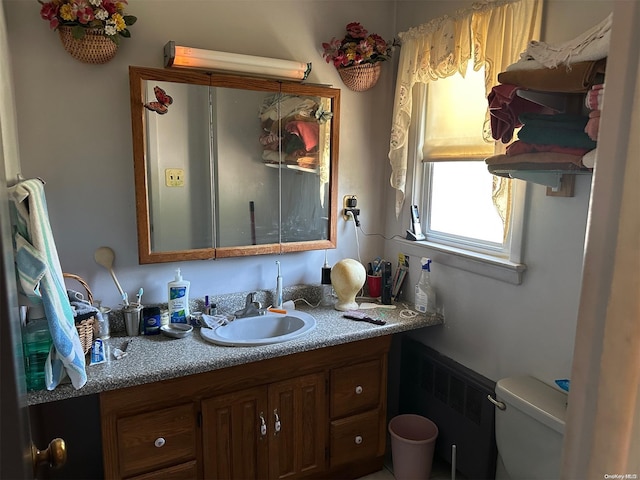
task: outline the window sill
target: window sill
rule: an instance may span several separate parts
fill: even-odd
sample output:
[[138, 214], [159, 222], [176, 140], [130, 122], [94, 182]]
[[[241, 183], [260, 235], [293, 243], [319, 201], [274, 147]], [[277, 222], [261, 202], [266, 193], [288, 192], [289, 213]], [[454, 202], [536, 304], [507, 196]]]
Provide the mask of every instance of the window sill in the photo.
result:
[[[445, 265], [515, 285], [521, 285], [523, 275], [526, 268], [525, 264], [512, 262], [508, 260], [462, 249], [426, 241], [412, 241], [396, 237], [395, 241], [408, 247], [410, 246], [412, 251], [421, 250], [429, 251], [429, 253], [425, 253], [421, 256], [427, 256], [437, 263]], [[412, 252], [406, 252], [408, 255]]]

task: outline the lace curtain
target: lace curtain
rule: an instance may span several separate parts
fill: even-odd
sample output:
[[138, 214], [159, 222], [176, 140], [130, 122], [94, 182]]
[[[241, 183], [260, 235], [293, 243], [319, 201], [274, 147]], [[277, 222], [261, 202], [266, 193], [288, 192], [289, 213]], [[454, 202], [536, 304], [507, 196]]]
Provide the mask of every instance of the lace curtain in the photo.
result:
[[399, 217], [404, 202], [407, 170], [408, 134], [412, 116], [412, 88], [417, 83], [427, 83], [459, 73], [464, 74], [470, 59], [476, 71], [484, 64], [486, 75], [485, 82], [486, 96], [497, 83], [497, 74], [516, 61], [531, 39], [539, 37], [541, 20], [542, 0], [490, 0], [472, 4], [470, 8], [457, 11], [452, 15], [443, 16], [399, 34], [402, 45], [400, 53], [395, 95], [389, 157], [392, 169], [390, 183], [396, 190], [396, 217]]

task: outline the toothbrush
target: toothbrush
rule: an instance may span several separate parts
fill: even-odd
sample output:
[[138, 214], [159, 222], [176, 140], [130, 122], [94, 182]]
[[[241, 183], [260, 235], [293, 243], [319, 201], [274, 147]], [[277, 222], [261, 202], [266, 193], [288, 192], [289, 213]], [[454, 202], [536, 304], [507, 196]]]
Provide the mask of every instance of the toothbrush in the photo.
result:
[[137, 301], [138, 305], [141, 305], [141, 300], [143, 293], [144, 292], [142, 287], [141, 287], [138, 292], [137, 295]]
[[282, 309], [283, 301], [283, 289], [281, 272], [280, 267], [280, 263], [281, 262], [277, 261], [276, 262], [278, 269], [277, 279], [276, 292], [276, 303], [275, 307], [278, 309]]

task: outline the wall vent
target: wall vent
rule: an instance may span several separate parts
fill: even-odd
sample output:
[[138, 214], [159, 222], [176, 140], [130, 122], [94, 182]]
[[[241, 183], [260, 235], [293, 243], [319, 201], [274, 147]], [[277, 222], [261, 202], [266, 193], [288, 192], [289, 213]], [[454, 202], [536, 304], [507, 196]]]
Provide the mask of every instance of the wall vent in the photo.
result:
[[429, 418], [438, 426], [439, 432], [435, 453], [450, 464], [452, 445], [456, 444], [456, 464], [458, 472], [470, 479], [494, 479], [497, 454], [494, 424], [495, 409], [486, 396], [494, 393], [495, 386], [494, 382], [415, 340], [404, 336], [402, 344], [400, 398], [399, 405], [400, 413], [415, 413]]

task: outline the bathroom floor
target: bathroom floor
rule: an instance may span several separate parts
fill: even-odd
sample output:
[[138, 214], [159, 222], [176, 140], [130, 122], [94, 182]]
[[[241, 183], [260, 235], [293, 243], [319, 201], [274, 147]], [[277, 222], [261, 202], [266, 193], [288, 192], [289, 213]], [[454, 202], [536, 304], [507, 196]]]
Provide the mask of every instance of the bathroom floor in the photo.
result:
[[[435, 457], [433, 461], [431, 472], [429, 480], [451, 480], [451, 468], [449, 464]], [[392, 466], [390, 461], [385, 461], [385, 468], [378, 472], [362, 477], [357, 480], [396, 480], [391, 471]], [[465, 480], [465, 477], [459, 474], [456, 475], [456, 480]]]

